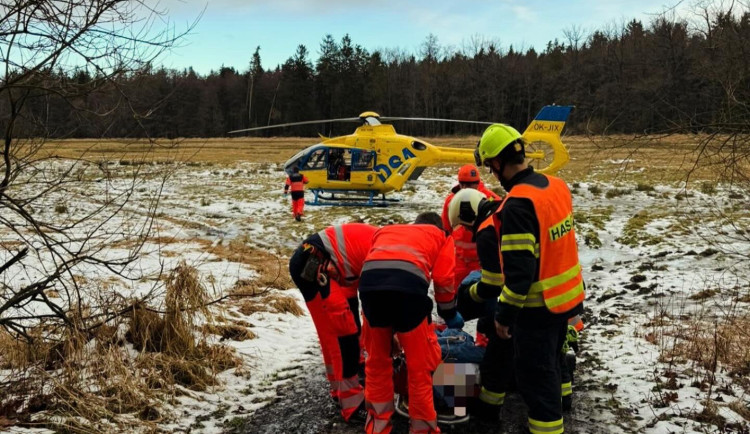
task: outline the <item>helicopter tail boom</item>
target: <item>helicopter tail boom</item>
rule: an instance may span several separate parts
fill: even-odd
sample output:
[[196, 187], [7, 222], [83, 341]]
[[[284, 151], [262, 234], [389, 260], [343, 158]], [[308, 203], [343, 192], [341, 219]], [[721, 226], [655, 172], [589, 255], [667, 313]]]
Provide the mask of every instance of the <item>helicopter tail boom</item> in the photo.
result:
[[467, 164], [475, 162], [474, 155], [474, 148], [457, 148], [443, 147], [435, 146], [439, 151], [436, 156], [436, 162], [443, 163], [454, 163], [458, 164], [463, 163]]

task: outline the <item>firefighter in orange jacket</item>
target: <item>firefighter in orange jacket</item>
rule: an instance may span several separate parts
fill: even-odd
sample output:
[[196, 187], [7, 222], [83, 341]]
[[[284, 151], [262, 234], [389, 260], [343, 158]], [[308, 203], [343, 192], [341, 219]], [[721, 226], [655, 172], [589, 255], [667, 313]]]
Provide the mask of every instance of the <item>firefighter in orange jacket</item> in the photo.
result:
[[309, 182], [308, 178], [304, 175], [299, 173], [299, 168], [295, 166], [292, 173], [286, 178], [284, 189], [284, 195], [288, 194], [289, 190], [291, 190], [292, 210], [295, 220], [300, 221], [303, 215], [304, 209], [304, 185]]
[[360, 358], [361, 351], [359, 338], [360, 334], [359, 307], [357, 296], [358, 281], [364, 261], [377, 228], [363, 223], [350, 223], [329, 227], [308, 237], [295, 251], [290, 260], [290, 275], [302, 293], [319, 337], [328, 379], [331, 387], [331, 396], [339, 402], [343, 418], [348, 421], [364, 422], [365, 417], [363, 389], [359, 382]]
[[452, 199], [459, 190], [466, 188], [470, 188], [475, 189], [484, 194], [486, 198], [500, 201], [500, 196], [486, 188], [482, 182], [479, 175], [479, 171], [476, 166], [469, 164], [460, 168], [458, 174], [458, 184], [452, 188], [451, 192], [447, 197], [443, 206], [442, 217], [443, 227], [447, 232], [453, 236], [455, 245], [455, 260], [456, 264], [454, 282], [454, 289], [457, 289], [465, 277], [472, 271], [480, 269], [479, 260], [477, 254], [477, 248], [472, 231], [462, 226], [456, 228], [452, 228], [449, 217], [449, 205]]
[[383, 227], [376, 233], [363, 267], [359, 290], [365, 319], [363, 333], [367, 357], [365, 366], [367, 382], [365, 395], [368, 414], [365, 429], [366, 433], [389, 433], [391, 429], [390, 418], [394, 411], [394, 395], [392, 355], [392, 340], [394, 332], [406, 355], [409, 399], [410, 432], [439, 433], [432, 389], [432, 374], [441, 360], [441, 353], [431, 321], [432, 303], [428, 295], [430, 281], [434, 281], [434, 295], [438, 313], [452, 329], [463, 327], [463, 320], [456, 310], [455, 292], [453, 288], [454, 247], [452, 238], [443, 231], [440, 215], [433, 213], [423, 213], [410, 225], [399, 224]]
[[584, 296], [584, 287], [573, 224], [572, 196], [565, 182], [558, 178], [537, 173], [526, 164], [523, 139], [517, 130], [505, 124], [493, 124], [484, 131], [476, 150], [477, 165], [486, 165], [508, 193], [498, 212], [501, 225], [499, 232], [501, 251], [500, 259], [504, 278], [504, 282], [495, 317], [496, 333], [503, 339], [511, 339], [511, 326], [515, 353], [515, 372], [518, 388], [529, 409], [528, 426], [530, 433], [558, 434], [563, 432], [560, 350], [566, 338], [569, 318], [581, 313]]
[[[490, 311], [489, 318], [481, 316], [476, 329], [487, 334], [489, 341], [480, 368], [482, 386], [478, 401], [472, 408], [472, 415], [481, 418], [496, 422], [514, 371], [512, 360], [514, 351], [512, 340], [502, 339], [495, 333], [494, 312], [497, 307], [496, 300], [502, 292], [504, 280], [502, 273], [500, 253], [502, 249], [499, 240], [501, 224], [499, 211], [502, 202], [488, 201], [483, 194], [472, 189], [464, 189], [456, 194], [449, 207], [450, 223], [455, 226], [460, 225], [471, 230], [475, 235], [481, 267], [481, 274], [473, 279], [464, 281], [459, 289], [458, 300], [458, 308], [466, 320]], [[572, 375], [575, 368], [575, 355], [568, 354], [569, 348], [578, 353], [578, 334], [584, 326], [580, 315], [576, 314], [568, 319], [568, 332], [561, 348], [561, 389], [563, 410], [570, 410], [572, 403]]]

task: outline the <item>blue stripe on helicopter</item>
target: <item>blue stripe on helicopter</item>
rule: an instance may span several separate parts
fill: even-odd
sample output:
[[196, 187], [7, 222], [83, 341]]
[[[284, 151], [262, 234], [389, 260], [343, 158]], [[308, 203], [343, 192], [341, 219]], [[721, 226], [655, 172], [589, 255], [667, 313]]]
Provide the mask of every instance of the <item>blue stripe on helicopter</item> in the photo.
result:
[[544, 106], [533, 120], [538, 121], [543, 121], [564, 122], [566, 121], [573, 107], [574, 106]]

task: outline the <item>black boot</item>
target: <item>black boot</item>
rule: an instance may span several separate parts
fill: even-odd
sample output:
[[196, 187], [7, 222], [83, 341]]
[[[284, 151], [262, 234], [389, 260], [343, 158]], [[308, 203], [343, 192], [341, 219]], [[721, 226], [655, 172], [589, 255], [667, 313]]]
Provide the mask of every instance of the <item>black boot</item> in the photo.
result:
[[572, 408], [572, 395], [562, 396], [562, 410], [565, 412], [569, 412]]
[[472, 419], [476, 419], [482, 421], [499, 423], [502, 406], [489, 404], [479, 399], [474, 399], [470, 401], [468, 411]]
[[362, 402], [355, 412], [350, 416], [347, 422], [351, 424], [364, 425], [368, 413], [365, 407], [364, 401]]

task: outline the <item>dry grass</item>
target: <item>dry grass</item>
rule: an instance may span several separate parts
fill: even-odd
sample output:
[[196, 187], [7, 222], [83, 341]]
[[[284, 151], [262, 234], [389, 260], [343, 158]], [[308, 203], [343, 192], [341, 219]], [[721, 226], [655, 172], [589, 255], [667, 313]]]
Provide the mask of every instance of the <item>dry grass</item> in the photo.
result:
[[141, 164], [142, 161], [155, 162], [167, 162], [172, 161], [183, 162], [224, 164], [239, 161], [284, 161], [306, 146], [316, 143], [316, 139], [304, 138], [215, 138], [211, 139], [184, 139], [177, 141], [160, 140], [155, 147], [144, 140], [136, 141], [80, 139], [49, 141], [42, 147], [41, 155], [74, 158], [85, 156], [90, 159], [98, 159], [128, 165]]
[[287, 262], [278, 256], [248, 244], [247, 240], [235, 239], [226, 244], [213, 245], [209, 240], [197, 240], [203, 247], [205, 251], [228, 261], [249, 265], [259, 273], [259, 278], [250, 282], [246, 282], [240, 289], [235, 285], [234, 293], [239, 295], [239, 291], [244, 291], [244, 294], [254, 295], [259, 291], [271, 288], [284, 289], [295, 287], [287, 271]]
[[[227, 367], [238, 367], [242, 361], [230, 350], [220, 346], [209, 345], [203, 340], [197, 342], [195, 332], [196, 328], [195, 319], [197, 313], [201, 313], [204, 317], [210, 319], [210, 314], [206, 306], [209, 300], [206, 289], [199, 281], [197, 271], [183, 263], [172, 272], [167, 281], [167, 291], [165, 301], [166, 310], [163, 315], [140, 306], [134, 306], [130, 316], [131, 320], [128, 338], [136, 349], [157, 353], [154, 357], [146, 357], [141, 360], [147, 371], [159, 373], [165, 376], [169, 384], [179, 384], [194, 390], [204, 390], [208, 387], [216, 384], [214, 375]], [[161, 383], [158, 379], [151, 378], [150, 383]], [[210, 325], [203, 328], [204, 332], [211, 330]], [[244, 335], [250, 338], [250, 331]]]
[[305, 312], [299, 305], [295, 299], [288, 296], [273, 293], [260, 299], [252, 299], [244, 301], [239, 307], [239, 311], [245, 315], [250, 315], [259, 312], [282, 313], [289, 313], [295, 316], [302, 316]]
[[167, 282], [165, 303], [166, 311], [164, 318], [164, 329], [161, 352], [176, 356], [183, 356], [191, 354], [195, 349], [194, 323], [195, 315], [198, 311], [206, 316], [210, 315], [208, 309], [205, 307], [209, 300], [209, 296], [206, 290], [200, 283], [197, 272], [194, 268], [182, 263], [171, 274]]
[[0, 240], [0, 249], [9, 250], [15, 250], [16, 248], [24, 246], [25, 244], [24, 242], [12, 240]]
[[235, 284], [230, 290], [230, 294], [234, 296], [241, 297], [249, 297], [261, 295], [269, 291], [270, 290], [258, 284], [257, 280], [239, 279]]
[[661, 360], [665, 361], [679, 359], [695, 361], [701, 368], [715, 372], [719, 363], [727, 367], [732, 375], [740, 378], [750, 376], [750, 317], [741, 317], [724, 320], [719, 322], [693, 321], [679, 321], [679, 325], [672, 327], [666, 332], [676, 338], [673, 347], [662, 352]]
[[739, 401], [733, 401], [727, 406], [747, 421], [750, 421], [750, 405], [738, 400]]
[[257, 335], [246, 327], [238, 324], [224, 324], [218, 325], [212, 324], [208, 324], [203, 327], [204, 334], [205, 333], [213, 334], [221, 336], [221, 341], [226, 340], [242, 341], [257, 338]]
[[182, 242], [184, 241], [174, 237], [163, 237], [150, 237], [143, 239], [137, 237], [131, 238], [123, 239], [117, 242], [110, 244], [109, 248], [116, 248], [129, 249], [136, 248], [143, 244], [147, 243], [154, 244], [160, 246], [164, 246]]
[[[157, 431], [157, 423], [168, 417], [160, 405], [163, 395], [174, 396], [181, 386], [191, 390], [202, 391], [218, 384], [217, 374], [225, 370], [242, 367], [242, 361], [231, 347], [207, 343], [208, 328], [202, 334], [196, 328], [197, 318], [211, 319], [206, 304], [208, 297], [195, 269], [181, 264], [167, 278], [164, 311], [151, 310], [142, 304], [134, 304], [123, 320], [127, 325], [116, 323], [105, 324], [88, 333], [79, 333], [72, 329], [55, 332], [41, 328], [32, 330], [33, 343], [17, 340], [0, 328], [0, 369], [9, 370], [0, 399], [0, 419], [30, 425], [32, 413], [45, 412], [34, 417], [33, 426], [46, 427], [55, 431], [85, 433], [141, 430]], [[227, 339], [253, 338], [252, 332], [245, 329], [249, 324], [232, 326], [215, 326]], [[69, 319], [80, 327], [84, 316], [90, 314], [84, 305], [79, 313], [69, 311]], [[127, 339], [141, 352], [134, 357], [125, 343]]]
[[135, 349], [139, 351], [147, 351], [154, 352], [161, 351], [165, 325], [163, 318], [157, 313], [148, 309], [142, 305], [136, 305], [128, 315], [130, 318], [130, 326], [126, 336], [128, 341], [132, 343]]

